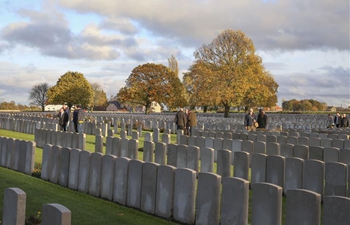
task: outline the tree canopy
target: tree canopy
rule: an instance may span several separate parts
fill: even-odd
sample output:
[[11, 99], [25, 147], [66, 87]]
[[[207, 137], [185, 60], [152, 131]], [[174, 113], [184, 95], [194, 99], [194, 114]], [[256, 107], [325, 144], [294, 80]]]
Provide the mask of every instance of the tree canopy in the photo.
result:
[[91, 106], [91, 110], [93, 111], [95, 107], [103, 108], [107, 107], [107, 98], [106, 94], [102, 88], [101, 85], [95, 82], [90, 84], [92, 88], [93, 92], [93, 101]]
[[151, 105], [153, 101], [157, 102], [161, 104], [166, 104], [168, 107], [185, 106], [186, 102], [183, 96], [184, 88], [180, 80], [176, 74], [166, 66], [159, 64], [148, 63], [135, 67], [126, 81], [126, 86], [120, 89], [119, 93], [117, 95], [118, 101], [123, 102], [129, 102], [135, 105], [144, 105], [146, 109], [145, 113], [147, 114]]
[[168, 59], [168, 66], [171, 71], [173, 71], [178, 77], [179, 72], [178, 63], [175, 57], [175, 56], [172, 55], [171, 58]]
[[69, 71], [60, 77], [57, 82], [55, 86], [53, 86], [49, 89], [47, 94], [48, 96], [48, 102], [51, 104], [62, 104], [67, 103], [68, 107], [70, 107], [74, 104], [79, 104], [83, 107], [91, 106], [93, 102], [93, 91], [91, 86], [89, 82], [87, 81], [82, 73]]
[[301, 100], [291, 99], [292, 100], [284, 101], [282, 102], [282, 106], [283, 110], [290, 111], [322, 111], [326, 109], [327, 107], [327, 103], [318, 101], [313, 99], [305, 99]]
[[230, 107], [247, 106], [245, 107], [260, 106], [271, 106], [276, 104], [277, 100], [276, 94], [278, 86], [270, 73], [266, 71], [262, 63], [262, 59], [255, 53], [255, 48], [252, 41], [241, 31], [225, 30], [210, 43], [201, 47], [194, 52], [194, 55], [196, 60], [193, 65], [189, 68], [189, 72], [184, 75], [184, 83], [190, 95], [190, 105], [205, 106], [215, 106], [222, 105], [225, 109], [225, 117], [228, 117]]
[[0, 98], [0, 110], [26, 110], [35, 111], [42, 110], [38, 107], [33, 105], [29, 106], [20, 104], [21, 103], [17, 104], [13, 100], [9, 102], [5, 101], [2, 101]]
[[42, 111], [45, 111], [45, 106], [47, 103], [48, 98], [47, 93], [49, 89], [49, 87], [48, 83], [42, 83], [40, 84], [34, 85], [29, 93], [29, 100], [31, 100], [31, 104], [33, 105], [40, 106]]

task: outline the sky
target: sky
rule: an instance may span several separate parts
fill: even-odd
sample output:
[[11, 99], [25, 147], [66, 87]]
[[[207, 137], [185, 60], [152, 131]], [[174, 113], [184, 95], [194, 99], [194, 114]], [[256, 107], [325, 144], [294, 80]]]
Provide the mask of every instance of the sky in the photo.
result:
[[242, 31], [253, 41], [258, 55], [262, 57], [265, 68], [270, 71], [279, 86], [277, 94], [279, 106], [285, 100], [315, 99], [330, 106], [350, 107], [350, 9], [348, 0], [216, 0], [100, 0], [0, 0], [0, 101], [9, 101], [29, 105], [29, 92], [34, 85], [46, 82], [51, 86], [55, 85], [59, 77], [70, 70], [82, 73], [89, 82], [100, 84], [108, 98], [117, 94], [134, 68], [145, 63], [157, 63], [168, 66], [168, 60], [173, 54], [178, 61], [180, 72], [180, 79], [194, 61], [193, 51], [209, 43], [223, 31], [229, 29]]

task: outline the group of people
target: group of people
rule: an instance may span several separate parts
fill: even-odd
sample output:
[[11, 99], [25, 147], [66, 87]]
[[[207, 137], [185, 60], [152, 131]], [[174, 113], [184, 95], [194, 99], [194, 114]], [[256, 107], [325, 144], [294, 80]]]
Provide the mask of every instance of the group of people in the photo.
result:
[[[174, 121], [175, 121], [178, 130], [183, 130], [185, 135], [191, 135], [193, 130], [193, 127], [197, 126], [197, 118], [195, 112], [189, 109], [185, 109], [185, 113], [183, 108], [180, 108], [178, 112], [176, 113]], [[250, 112], [245, 115], [244, 122], [244, 124], [245, 128], [249, 131], [253, 130], [260, 129], [262, 130], [266, 128], [267, 124], [267, 117], [264, 110], [262, 109], [259, 110], [259, 113], [256, 117], [255, 115], [252, 108], [248, 111]]]
[[328, 123], [327, 128], [335, 128], [333, 127], [339, 128], [343, 128], [350, 127], [350, 122], [345, 113], [344, 114], [340, 114], [338, 111], [334, 117], [330, 114], [328, 114]]
[[[80, 105], [75, 105], [73, 113], [73, 120], [74, 128], [75, 132], [80, 133], [82, 133], [83, 129], [83, 125], [85, 114], [84, 110], [82, 109]], [[69, 107], [65, 104], [60, 109], [58, 114], [57, 117], [59, 118], [59, 122], [60, 128], [62, 131], [67, 131], [68, 128], [70, 123], [70, 111]]]
[[194, 127], [197, 126], [197, 117], [195, 112], [190, 109], [185, 109], [185, 113], [183, 108], [180, 108], [178, 112], [176, 113], [175, 118], [174, 120], [178, 130], [183, 130], [185, 135], [191, 135]]
[[261, 129], [262, 130], [266, 128], [267, 124], [267, 117], [264, 110], [263, 109], [259, 109], [259, 113], [256, 117], [252, 108], [250, 108], [249, 112], [245, 115], [244, 120], [244, 125], [245, 129], [249, 131], [253, 131], [257, 129]]

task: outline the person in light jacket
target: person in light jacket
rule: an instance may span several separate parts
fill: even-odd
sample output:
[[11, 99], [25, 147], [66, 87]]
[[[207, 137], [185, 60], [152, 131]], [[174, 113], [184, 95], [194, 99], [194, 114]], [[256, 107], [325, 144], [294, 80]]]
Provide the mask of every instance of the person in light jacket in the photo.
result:
[[187, 126], [188, 131], [188, 135], [191, 136], [193, 131], [193, 128], [197, 126], [197, 117], [195, 112], [189, 109], [188, 112], [189, 112], [188, 119], [188, 123], [187, 121], [188, 127]]
[[248, 131], [252, 130], [256, 130], [255, 129], [254, 123], [256, 122], [255, 116], [253, 112], [253, 110], [251, 107], [249, 111], [245, 116], [244, 121], [244, 126]]

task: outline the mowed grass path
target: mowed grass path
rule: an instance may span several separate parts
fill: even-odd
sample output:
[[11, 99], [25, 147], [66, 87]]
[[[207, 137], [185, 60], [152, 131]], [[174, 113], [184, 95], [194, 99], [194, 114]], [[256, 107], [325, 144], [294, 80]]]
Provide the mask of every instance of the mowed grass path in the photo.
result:
[[[58, 203], [63, 205], [72, 211], [72, 225], [137, 225], [141, 224], [146, 225], [165, 225], [178, 224], [158, 217], [147, 214], [135, 209], [125, 207], [113, 202], [97, 198], [90, 195], [71, 190], [49, 182], [8, 169], [0, 167], [0, 218], [2, 218], [4, 192], [5, 188], [14, 187], [22, 189], [27, 194], [26, 216], [36, 216], [43, 204], [54, 203]], [[34, 135], [4, 130], [0, 130], [0, 136], [23, 140], [34, 141]], [[95, 137], [92, 135], [87, 135], [86, 142], [86, 150], [93, 152], [95, 148]], [[41, 163], [42, 159], [42, 148], [36, 148], [36, 153], [35, 160], [36, 164]], [[140, 140], [140, 147], [143, 147], [143, 140]], [[139, 158], [142, 159], [142, 152], [139, 152]]]

